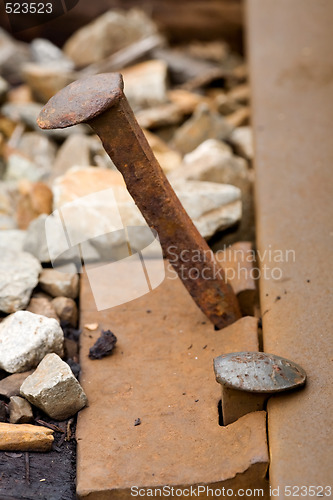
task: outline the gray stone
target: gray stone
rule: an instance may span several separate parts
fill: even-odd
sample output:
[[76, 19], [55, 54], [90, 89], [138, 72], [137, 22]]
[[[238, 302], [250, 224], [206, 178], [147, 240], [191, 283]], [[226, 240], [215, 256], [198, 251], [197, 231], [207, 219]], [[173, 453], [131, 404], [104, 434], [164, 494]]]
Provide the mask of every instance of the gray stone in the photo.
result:
[[233, 144], [237, 153], [242, 156], [250, 160], [252, 160], [254, 156], [253, 136], [252, 132], [252, 128], [249, 126], [244, 126], [236, 128], [231, 134], [230, 139], [231, 143]]
[[185, 209], [192, 219], [196, 227], [204, 238], [209, 238], [215, 234], [215, 232], [225, 229], [231, 226], [241, 219], [242, 211], [241, 192], [237, 187], [229, 185], [206, 182], [194, 181], [177, 181], [172, 184], [175, 191]]
[[0, 247], [6, 248], [10, 250], [15, 252], [19, 251], [19, 252], [23, 251], [23, 246], [26, 235], [26, 231], [17, 229], [6, 230], [0, 230]]
[[194, 151], [184, 157], [183, 164], [168, 175], [170, 181], [175, 183], [178, 179], [189, 180], [197, 180], [228, 184], [234, 185], [242, 190], [242, 217], [239, 229], [232, 238], [228, 240], [228, 244], [241, 240], [252, 240], [253, 236], [253, 201], [252, 188], [253, 182], [252, 175], [253, 171], [249, 170], [247, 161], [243, 158], [232, 155], [229, 147], [219, 141], [206, 141]]
[[55, 309], [54, 306], [51, 301], [46, 298], [42, 297], [32, 297], [26, 309], [26, 310], [35, 314], [38, 314], [49, 318], [53, 318], [59, 321], [59, 319]]
[[1, 380], [0, 381], [0, 395], [9, 398], [13, 396], [20, 396], [20, 388], [22, 384], [27, 377], [32, 374], [32, 370], [26, 372], [20, 373], [16, 373], [8, 376]]
[[52, 174], [50, 179], [53, 180], [56, 178], [65, 174], [67, 170], [74, 166], [79, 166], [86, 167], [90, 165], [90, 156], [91, 138], [80, 134], [74, 134], [67, 138], [66, 140], [59, 149], [52, 169]]
[[33, 182], [41, 180], [45, 177], [45, 171], [39, 169], [37, 165], [34, 162], [18, 153], [12, 153], [8, 155], [7, 164], [7, 168], [3, 179], [10, 181], [23, 179], [27, 179]]
[[16, 84], [22, 82], [22, 66], [30, 60], [30, 53], [28, 44], [15, 41], [4, 29], [0, 28], [0, 72], [2, 76], [12, 84]]
[[19, 311], [7, 317], [0, 325], [0, 368], [10, 373], [23, 372], [36, 367], [46, 354], [55, 352], [61, 356], [63, 355], [63, 345], [64, 337], [63, 332], [58, 322], [54, 319], [39, 315], [26, 311]]
[[51, 139], [41, 135], [40, 133], [34, 132], [30, 132], [23, 134], [18, 143], [17, 150], [33, 160], [40, 168], [44, 168], [49, 172], [53, 165], [55, 158], [57, 147], [55, 143]]
[[115, 52], [127, 46], [148, 36], [156, 33], [156, 28], [150, 17], [138, 10], [132, 10], [125, 12], [110, 10], [87, 25], [75, 32], [66, 43], [64, 47], [64, 53], [74, 61], [77, 67], [82, 67], [100, 61]]
[[55, 158], [56, 146], [50, 139], [36, 132], [27, 132], [21, 137], [14, 151], [8, 156], [7, 170], [5, 175], [5, 179], [10, 181], [24, 178], [34, 182], [48, 178]]
[[48, 354], [42, 361], [32, 375], [25, 380], [21, 387], [21, 393], [30, 403], [39, 408], [56, 420], [64, 420], [74, 415], [87, 404], [87, 398], [82, 388], [77, 380], [74, 376], [69, 366], [55, 354]]
[[183, 124], [177, 131], [174, 137], [173, 142], [174, 147], [184, 154], [191, 152], [207, 139], [217, 139], [222, 140], [228, 137], [232, 131], [232, 127], [226, 120], [226, 119], [216, 112], [211, 111], [207, 105], [201, 102], [197, 107], [195, 112], [192, 117]]
[[19, 424], [32, 423], [34, 419], [33, 416], [32, 408], [29, 402], [25, 399], [19, 396], [12, 396], [9, 403], [10, 423], [15, 424]]
[[4, 116], [12, 121], [17, 122], [22, 122], [30, 128], [37, 130], [38, 124], [37, 126], [36, 120], [43, 106], [40, 104], [32, 102], [9, 102], [2, 106], [1, 111]]
[[72, 60], [64, 54], [64, 52], [51, 42], [49, 40], [41, 38], [36, 38], [31, 42], [30, 47], [32, 58], [36, 63], [41, 64], [53, 65], [54, 63], [61, 64], [64, 69], [74, 69], [74, 64]]
[[[53, 266], [60, 266], [65, 270], [63, 266], [67, 266], [66, 271], [72, 272], [76, 270], [76, 265], [80, 265], [80, 258], [78, 250], [75, 246], [64, 250], [63, 245], [63, 228], [61, 219], [58, 212], [49, 216], [44, 213], [32, 221], [27, 229], [23, 247], [25, 251], [36, 257], [40, 262], [45, 263], [55, 262]], [[46, 238], [46, 221], [48, 226], [48, 233]], [[60, 256], [61, 263], [55, 260]], [[96, 252], [92, 255], [95, 257]]]
[[73, 299], [77, 297], [79, 289], [79, 279], [77, 273], [66, 273], [58, 271], [55, 269], [44, 269], [41, 273], [39, 279], [39, 284], [41, 289], [53, 297], [65, 296]]
[[29, 301], [32, 291], [38, 283], [38, 277], [41, 270], [41, 265], [33, 256], [25, 252], [16, 252], [9, 249], [1, 248], [0, 271], [0, 310], [7, 313], [12, 313], [21, 309], [25, 308]]
[[[87, 166], [88, 165], [94, 165], [103, 168], [108, 168], [113, 170], [117, 170], [113, 162], [104, 149], [100, 139], [97, 135], [94, 135], [90, 137], [87, 145], [89, 146], [89, 159], [91, 156], [91, 163], [85, 163], [84, 165], [82, 160], [80, 163], [75, 163], [75, 165]], [[71, 164], [74, 165], [74, 163]]]
[[249, 177], [247, 163], [244, 159], [233, 155], [230, 147], [226, 144], [220, 141], [211, 139], [204, 142], [192, 152], [184, 156], [183, 162], [181, 166], [173, 171], [169, 175], [169, 180], [172, 182], [178, 179], [189, 180], [197, 180], [236, 185], [242, 190], [248, 186], [249, 182]]
[[[24, 251], [28, 252], [37, 258], [40, 262], [45, 263], [50, 263], [50, 258], [48, 248], [48, 243], [46, 238], [45, 227], [45, 222], [48, 217], [46, 214], [42, 214], [31, 222], [26, 232], [26, 233], [23, 245]], [[54, 231], [55, 236], [53, 241], [53, 245], [56, 249], [58, 243], [56, 236], [56, 231]], [[52, 218], [48, 220], [52, 220]]]
[[70, 298], [66, 297], [57, 297], [52, 300], [52, 304], [58, 317], [59, 317], [60, 321], [68, 323], [75, 328], [77, 326], [78, 316], [78, 311], [77, 306], [74, 300]]

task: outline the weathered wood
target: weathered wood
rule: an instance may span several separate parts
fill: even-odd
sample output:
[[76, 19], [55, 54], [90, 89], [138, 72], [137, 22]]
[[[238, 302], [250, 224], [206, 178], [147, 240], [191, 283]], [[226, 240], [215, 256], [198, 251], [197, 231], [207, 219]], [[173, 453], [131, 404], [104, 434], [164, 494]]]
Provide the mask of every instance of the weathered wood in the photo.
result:
[[52, 430], [45, 427], [38, 426], [27, 424], [14, 424], [0, 423], [0, 450], [5, 451], [39, 451], [41, 452], [50, 451], [54, 439]]

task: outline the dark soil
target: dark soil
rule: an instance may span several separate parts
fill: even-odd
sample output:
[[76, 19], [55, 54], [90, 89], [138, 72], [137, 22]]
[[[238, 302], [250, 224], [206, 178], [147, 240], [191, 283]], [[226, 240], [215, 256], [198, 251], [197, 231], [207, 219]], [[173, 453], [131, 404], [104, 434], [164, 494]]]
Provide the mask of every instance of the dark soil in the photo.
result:
[[67, 423], [52, 421], [43, 415], [43, 420], [59, 426], [64, 429], [64, 433], [58, 432], [54, 432], [54, 441], [52, 451], [47, 453], [27, 452], [0, 452], [0, 500], [75, 500], [76, 496], [75, 491], [76, 469], [76, 443], [72, 427], [72, 435], [69, 441], [65, 441]]

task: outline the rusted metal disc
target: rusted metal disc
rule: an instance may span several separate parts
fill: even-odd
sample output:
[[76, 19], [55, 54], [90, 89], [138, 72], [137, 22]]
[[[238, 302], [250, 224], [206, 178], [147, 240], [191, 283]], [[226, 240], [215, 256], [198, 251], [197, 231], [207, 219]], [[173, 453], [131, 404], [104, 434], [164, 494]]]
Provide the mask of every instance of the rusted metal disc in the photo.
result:
[[65, 128], [77, 124], [89, 121], [117, 103], [123, 94], [123, 81], [122, 76], [118, 73], [106, 73], [87, 77], [76, 81], [64, 88], [51, 98], [41, 111], [37, 120], [38, 125], [43, 129]]
[[285, 391], [301, 386], [305, 383], [306, 377], [306, 373], [300, 366], [289, 360], [275, 355], [261, 352], [239, 352], [222, 355], [214, 359], [214, 368], [217, 381], [225, 387], [249, 392], [266, 393]]

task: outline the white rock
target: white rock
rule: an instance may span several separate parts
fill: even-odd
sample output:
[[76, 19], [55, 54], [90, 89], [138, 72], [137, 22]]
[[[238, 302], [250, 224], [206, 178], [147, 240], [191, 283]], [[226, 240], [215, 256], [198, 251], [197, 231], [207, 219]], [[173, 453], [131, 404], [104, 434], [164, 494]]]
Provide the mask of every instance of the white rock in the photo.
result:
[[229, 147], [222, 142], [214, 140], [207, 140], [191, 153], [185, 155], [182, 165], [168, 174], [168, 177], [171, 183], [181, 180], [195, 180], [226, 184], [230, 184], [241, 189], [242, 195], [242, 217], [239, 230], [235, 235], [237, 241], [240, 239], [251, 239], [253, 236], [252, 230], [253, 224], [252, 187], [253, 183], [252, 176], [252, 172], [248, 167], [248, 163], [245, 159], [238, 156], [232, 155]]
[[41, 169], [36, 163], [18, 153], [12, 153], [8, 156], [7, 169], [4, 178], [9, 181], [16, 181], [20, 179], [27, 179], [33, 182], [36, 182], [43, 179], [47, 178], [48, 172], [43, 168]]
[[240, 220], [242, 212], [241, 192], [239, 188], [229, 185], [206, 182], [194, 181], [177, 181], [172, 184], [175, 191], [185, 209], [192, 219], [197, 228], [203, 237], [210, 238], [215, 232], [225, 229]]
[[53, 297], [63, 296], [68, 297], [73, 299], [77, 297], [79, 289], [79, 279], [77, 273], [67, 273], [58, 271], [55, 269], [44, 269], [41, 273], [39, 279], [39, 284], [42, 290], [49, 294]]
[[20, 139], [14, 151], [9, 155], [5, 177], [8, 180], [18, 180], [25, 178], [34, 181], [38, 181], [47, 178], [52, 170], [52, 166], [54, 162], [56, 150], [56, 144], [49, 138], [44, 136], [37, 132], [26, 132]]
[[191, 164], [191, 165], [199, 163], [203, 161], [210, 164], [215, 164], [221, 161], [226, 158], [230, 158], [232, 155], [232, 148], [226, 143], [216, 139], [208, 139], [200, 144], [196, 149], [189, 153], [185, 155], [183, 160], [185, 164]]
[[74, 376], [69, 366], [55, 354], [48, 354], [39, 365], [33, 374], [28, 377], [23, 383], [21, 387], [21, 393], [30, 403], [39, 408], [56, 420], [64, 420], [74, 415], [87, 404], [87, 398], [82, 388], [77, 380]]
[[13, 251], [23, 251], [23, 246], [26, 235], [26, 231], [17, 229], [10, 230], [0, 230], [0, 247], [4, 247]]
[[36, 367], [46, 354], [54, 352], [62, 356], [63, 354], [63, 345], [64, 337], [63, 332], [59, 324], [55, 319], [49, 318], [26, 311], [18, 311], [5, 319], [0, 325], [0, 368], [10, 373], [23, 372]]
[[38, 277], [41, 270], [41, 265], [33, 256], [25, 252], [17, 252], [7, 248], [1, 248], [0, 271], [0, 310], [7, 313], [12, 313], [21, 309], [25, 308], [29, 301], [32, 291], [38, 283]]
[[213, 182], [234, 185], [238, 187], [244, 192], [249, 184], [249, 177], [247, 163], [243, 158], [233, 155], [230, 147], [226, 144], [218, 140], [211, 139], [204, 142], [192, 152], [185, 155], [181, 166], [171, 172], [168, 176], [170, 182], [174, 182], [178, 180], [193, 180]]
[[254, 156], [253, 136], [252, 132], [252, 128], [249, 126], [243, 126], [235, 129], [230, 136], [230, 140], [235, 147], [237, 153], [242, 156], [248, 159], [252, 160]]

